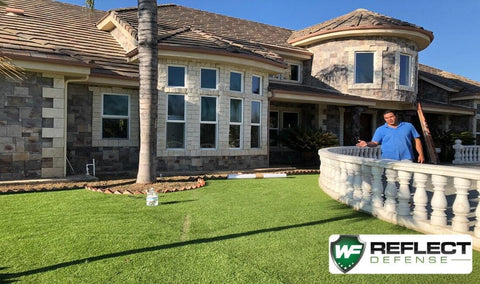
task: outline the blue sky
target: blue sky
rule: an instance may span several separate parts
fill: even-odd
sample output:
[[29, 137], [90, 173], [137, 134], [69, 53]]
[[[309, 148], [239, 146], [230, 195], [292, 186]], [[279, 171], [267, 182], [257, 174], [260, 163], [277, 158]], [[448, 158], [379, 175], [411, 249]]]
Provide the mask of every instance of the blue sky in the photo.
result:
[[[172, 3], [188, 7], [268, 24], [295, 30], [301, 29], [348, 13], [358, 8], [363, 8], [392, 17], [415, 24], [433, 32], [435, 37], [431, 45], [419, 53], [419, 61], [424, 64], [458, 74], [480, 82], [480, 57], [478, 52], [480, 44], [480, 0], [399, 0], [395, 1], [381, 0], [336, 0], [332, 1], [312, 0], [300, 0], [294, 1], [288, 0], [253, 0], [231, 1], [207, 0], [173, 0], [171, 1], [158, 1], [159, 4]], [[103, 10], [137, 6], [137, 0], [96, 0], [96, 8]], [[84, 5], [85, 0], [61, 0], [61, 2]]]

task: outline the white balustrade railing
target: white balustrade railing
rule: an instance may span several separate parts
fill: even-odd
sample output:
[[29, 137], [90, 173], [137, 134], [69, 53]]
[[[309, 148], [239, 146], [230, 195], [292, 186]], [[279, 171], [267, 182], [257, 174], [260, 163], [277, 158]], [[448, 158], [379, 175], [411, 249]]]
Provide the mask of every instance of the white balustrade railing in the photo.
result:
[[462, 145], [462, 140], [458, 139], [454, 143], [453, 148], [455, 152], [454, 156], [454, 160], [451, 162], [454, 164], [480, 164], [480, 145]]
[[358, 210], [369, 213], [383, 220], [409, 228], [420, 232], [432, 234], [452, 234], [459, 233], [472, 235], [475, 249], [480, 250], [480, 206], [478, 206], [480, 193], [480, 169], [441, 165], [421, 164], [383, 159], [380, 159], [380, 148], [361, 148], [353, 146], [325, 148], [318, 151], [321, 161], [319, 181], [320, 187], [333, 198]]

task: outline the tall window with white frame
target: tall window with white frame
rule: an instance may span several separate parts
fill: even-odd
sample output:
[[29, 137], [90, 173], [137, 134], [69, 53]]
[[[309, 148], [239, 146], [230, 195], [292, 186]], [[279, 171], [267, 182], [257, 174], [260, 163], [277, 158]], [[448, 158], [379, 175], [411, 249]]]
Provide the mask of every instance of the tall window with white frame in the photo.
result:
[[260, 148], [261, 134], [261, 101], [252, 101], [251, 104], [251, 148]]
[[201, 72], [200, 76], [201, 86], [202, 89], [217, 89], [217, 84], [218, 80], [217, 75], [217, 69], [205, 68], [201, 68]]
[[167, 71], [167, 83], [169, 87], [185, 87], [186, 69], [184, 66], [168, 66]]
[[261, 96], [262, 94], [262, 77], [255, 75], [253, 75], [252, 78], [252, 94], [259, 95]]
[[374, 53], [370, 52], [356, 52], [355, 55], [355, 84], [362, 83], [374, 83]]
[[169, 94], [168, 96], [167, 109], [167, 120], [166, 143], [166, 147], [169, 149], [185, 149], [185, 96], [183, 95]]
[[217, 126], [218, 122], [217, 117], [217, 97], [207, 96], [202, 96], [201, 99], [200, 137], [200, 149], [215, 149], [217, 141]]
[[229, 89], [230, 91], [239, 92], [243, 92], [243, 74], [239, 72], [235, 72], [234, 71], [230, 72], [230, 85]]
[[229, 147], [232, 148], [237, 148], [237, 149], [242, 147], [242, 137], [243, 115], [243, 103], [242, 99], [235, 99], [231, 98], [230, 101], [230, 114], [229, 137]]
[[290, 80], [298, 82], [300, 81], [300, 65], [296, 64], [291, 64], [290, 67]]
[[399, 84], [402, 86], [410, 86], [411, 84], [411, 56], [408, 55], [400, 54], [400, 66], [399, 71], [400, 69], [399, 80]]
[[129, 95], [109, 94], [103, 94], [102, 99], [102, 138], [107, 139], [129, 139], [129, 132], [130, 110], [130, 99]]

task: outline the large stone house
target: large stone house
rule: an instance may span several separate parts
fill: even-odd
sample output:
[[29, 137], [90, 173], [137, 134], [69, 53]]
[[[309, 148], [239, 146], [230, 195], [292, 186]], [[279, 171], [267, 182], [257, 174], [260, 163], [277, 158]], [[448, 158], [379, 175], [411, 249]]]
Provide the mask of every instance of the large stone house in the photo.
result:
[[[351, 145], [358, 135], [368, 140], [377, 125], [382, 122], [381, 111], [385, 109], [400, 110], [404, 119], [415, 119], [415, 101], [422, 101], [431, 127], [443, 130], [468, 130], [480, 137], [479, 116], [480, 84], [460, 76], [420, 64], [417, 55], [433, 41], [433, 33], [418, 26], [362, 9], [317, 25], [296, 31], [170, 4], [158, 6], [159, 64], [157, 140], [158, 172], [175, 171], [190, 172], [264, 167], [286, 155], [274, 138], [282, 128], [309, 127], [334, 132], [342, 145]], [[95, 159], [98, 173], [135, 171], [137, 167], [139, 142], [138, 93], [137, 8], [119, 9], [105, 12], [49, 0], [9, 0], [7, 7], [0, 7], [0, 55], [24, 70], [24, 78], [15, 80], [6, 76], [0, 76], [0, 179], [45, 178], [85, 173], [85, 165]]]

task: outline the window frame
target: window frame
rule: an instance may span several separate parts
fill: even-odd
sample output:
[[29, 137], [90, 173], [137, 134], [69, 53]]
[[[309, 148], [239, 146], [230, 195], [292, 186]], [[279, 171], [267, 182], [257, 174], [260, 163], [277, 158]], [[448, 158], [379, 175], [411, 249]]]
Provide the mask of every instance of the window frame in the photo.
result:
[[[243, 147], [243, 133], [244, 113], [244, 104], [243, 106], [244, 100], [241, 98], [230, 98], [229, 103], [229, 129], [228, 133], [229, 141], [229, 149], [242, 149]], [[233, 125], [238, 125], [240, 126], [239, 135], [239, 147], [231, 147], [230, 144], [230, 127]], [[232, 100], [236, 100], [242, 102], [240, 103], [241, 109], [241, 113], [240, 122], [232, 122], [231, 120]]]
[[[253, 74], [251, 78], [251, 92], [253, 95], [262, 96], [263, 96], [263, 77], [258, 75]], [[259, 78], [259, 93], [255, 93], [253, 89], [253, 82], [254, 78]]]
[[[200, 88], [204, 90], [218, 90], [219, 82], [219, 71], [217, 68], [201, 67], [200, 70]], [[202, 86], [202, 78], [203, 76], [202, 71], [204, 70], [211, 70], [215, 71], [215, 88], [211, 88], [205, 87]]]
[[[250, 144], [250, 148], [254, 149], [258, 149], [261, 148], [261, 140], [262, 142], [261, 135], [261, 128], [262, 120], [261, 116], [262, 112], [262, 101], [258, 100], [252, 100], [251, 103], [251, 118], [250, 123], [251, 127], [250, 136], [251, 139]], [[252, 128], [253, 126], [258, 127], [258, 146], [256, 147], [252, 147], [253, 140], [252, 139]], [[253, 104], [255, 103], [259, 103], [259, 112], [258, 117], [259, 115], [259, 121], [257, 122], [253, 122]]]
[[[229, 72], [229, 91], [237, 93], [243, 93], [244, 91], [244, 76], [243, 72], [233, 70]], [[240, 90], [232, 90], [232, 82], [231, 77], [232, 73], [240, 74]]]
[[[301, 82], [301, 73], [302, 75], [301, 69], [301, 65], [299, 64], [289, 64], [290, 66], [289, 65], [290, 73], [290, 81], [297, 82]], [[297, 79], [292, 79], [292, 66], [297, 66]]]
[[[200, 97], [200, 116], [199, 114], [200, 128], [201, 128], [202, 123], [203, 124], [214, 124], [215, 126], [215, 147], [211, 148], [203, 148], [201, 144], [201, 129], [200, 129], [199, 134], [199, 146], [201, 150], [214, 150], [218, 149], [218, 119], [219, 121], [218, 105], [219, 97], [215, 96], [211, 96], [203, 95], [201, 96]], [[215, 98], [215, 121], [203, 121], [202, 118], [202, 98], [205, 98]]]
[[[165, 132], [165, 146], [167, 150], [184, 150], [186, 147], [186, 122], [187, 110], [186, 95], [184, 94], [167, 94], [166, 113], [166, 122], [165, 127], [166, 125]], [[168, 147], [168, 137], [167, 133], [168, 129], [168, 125], [169, 123], [182, 124], [184, 125], [183, 130], [183, 148], [179, 148], [171, 147], [173, 148]], [[168, 111], [169, 101], [170, 96], [182, 96], [184, 101], [184, 115], [183, 120], [172, 119], [169, 119], [169, 115]]]
[[[407, 88], [412, 86], [412, 56], [408, 54], [400, 53], [399, 56], [399, 70], [398, 81], [398, 85], [402, 87], [407, 87]], [[402, 57], [407, 57], [408, 59], [408, 67], [407, 72], [408, 70], [407, 76], [408, 84], [403, 84], [401, 83], [402, 75], [402, 66], [401, 61], [402, 63]]]
[[[174, 88], [184, 88], [186, 87], [187, 67], [182, 65], [167, 65], [167, 87]], [[169, 68], [172, 67], [182, 68], [184, 69], [183, 84], [182, 86], [169, 85], [169, 80], [170, 72]]]
[[[354, 52], [354, 73], [353, 78], [355, 86], [356, 85], [371, 84], [375, 84], [375, 52], [373, 51], [358, 51]], [[357, 82], [358, 66], [359, 68], [357, 57], [358, 54], [371, 54], [372, 56], [372, 67], [371, 65], [372, 73], [371, 72], [372, 81], [370, 82]]]
[[282, 129], [286, 129], [290, 127], [285, 127], [285, 122], [284, 115], [287, 114], [296, 114], [297, 118], [297, 129], [300, 125], [300, 113], [295, 111], [284, 111], [282, 112], [281, 123], [281, 127]]
[[[100, 129], [101, 139], [110, 140], [130, 140], [131, 135], [131, 96], [128, 94], [106, 93], [102, 93], [101, 98], [101, 127]], [[127, 136], [126, 138], [120, 137], [113, 137], [105, 138], [103, 135], [104, 124], [103, 120], [105, 119], [127, 119], [128, 123], [127, 124], [128, 129], [127, 132]], [[104, 114], [105, 108], [105, 95], [127, 97], [127, 107], [128, 107], [126, 116], [122, 115], [106, 115]]]

